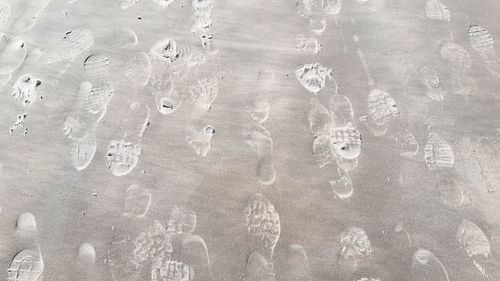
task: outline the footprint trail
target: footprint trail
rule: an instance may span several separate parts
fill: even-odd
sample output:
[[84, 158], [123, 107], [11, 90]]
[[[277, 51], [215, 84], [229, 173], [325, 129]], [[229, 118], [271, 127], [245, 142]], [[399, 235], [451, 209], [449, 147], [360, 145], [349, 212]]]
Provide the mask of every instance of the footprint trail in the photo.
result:
[[266, 96], [272, 89], [275, 77], [274, 71], [269, 70], [263, 70], [258, 73], [255, 90], [251, 93], [249, 95], [252, 104], [248, 109], [250, 120], [249, 124], [244, 128], [243, 133], [246, 139], [246, 143], [254, 150], [257, 156], [257, 177], [260, 184], [265, 186], [272, 185], [276, 179], [276, 171], [273, 162], [273, 141], [271, 133], [264, 127], [264, 123], [269, 117], [271, 106]]

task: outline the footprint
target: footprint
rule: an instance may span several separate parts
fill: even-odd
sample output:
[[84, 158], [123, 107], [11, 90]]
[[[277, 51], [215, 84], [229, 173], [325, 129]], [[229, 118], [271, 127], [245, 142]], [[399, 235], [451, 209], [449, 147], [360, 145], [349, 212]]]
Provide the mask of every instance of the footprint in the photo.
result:
[[81, 140], [87, 137], [90, 133], [94, 131], [98, 123], [103, 118], [106, 111], [107, 103], [113, 94], [112, 89], [107, 86], [101, 87], [96, 87], [87, 81], [83, 81], [80, 85], [75, 103], [72, 110], [64, 122], [63, 132], [70, 140]]
[[351, 159], [343, 158], [339, 156], [336, 156], [336, 162], [337, 166], [347, 172], [349, 172], [353, 170], [358, 167], [359, 163], [359, 158], [355, 158]]
[[185, 132], [186, 136], [186, 140], [189, 145], [193, 148], [197, 155], [204, 157], [206, 157], [211, 147], [211, 139], [215, 133], [215, 129], [210, 125], [200, 128], [193, 126], [189, 126]]
[[191, 96], [192, 101], [196, 107], [204, 111], [208, 111], [211, 107], [216, 98], [219, 93], [219, 81], [222, 76], [217, 70], [215, 73], [206, 74], [199, 78], [194, 79], [189, 83], [188, 90]]
[[354, 112], [352, 104], [349, 98], [343, 95], [335, 94], [330, 98], [329, 109], [331, 113], [333, 120], [333, 125], [338, 127], [345, 126], [349, 123], [353, 123]]
[[455, 236], [456, 240], [466, 253], [471, 259], [476, 269], [488, 280], [492, 280], [491, 276], [486, 270], [477, 260], [478, 258], [482, 257], [486, 258], [491, 255], [491, 246], [489, 241], [485, 234], [481, 229], [481, 228], [471, 221], [464, 218], [457, 229], [457, 232]]
[[219, 47], [214, 40], [217, 36], [216, 32], [213, 31], [213, 27], [211, 26], [207, 28], [201, 30], [197, 32], [199, 39], [200, 39], [202, 48], [209, 54], [211, 55], [215, 55], [219, 52]]
[[472, 78], [472, 77], [461, 72], [456, 71], [451, 74], [449, 88], [451, 92], [457, 95], [465, 96], [466, 98], [470, 96], [477, 95], [479, 88], [477, 81]]
[[468, 193], [463, 186], [459, 185], [455, 180], [445, 178], [441, 178], [437, 183], [437, 189], [439, 196], [441, 200], [447, 207], [452, 208], [459, 208], [465, 205], [470, 205], [470, 197]]
[[272, 90], [274, 86], [275, 75], [273, 71], [269, 69], [266, 69], [259, 71], [253, 90], [249, 93], [249, 98], [252, 99], [251, 105], [247, 108], [251, 119], [253, 124], [257, 124], [262, 125], [269, 117], [271, 109], [271, 105], [269, 102], [267, 97]]
[[16, 234], [18, 238], [18, 242], [17, 243], [19, 248], [23, 249], [37, 252], [41, 260], [40, 244], [39, 244], [37, 224], [34, 215], [31, 213], [28, 212], [21, 214], [18, 218], [16, 226]]
[[445, 97], [444, 97], [446, 92], [443, 88], [443, 86], [439, 79], [437, 71], [426, 66], [423, 66], [419, 71], [419, 80], [422, 85], [426, 87], [427, 92], [427, 96], [432, 100], [440, 102], [444, 101]]
[[281, 228], [279, 215], [274, 206], [263, 194], [257, 193], [251, 197], [243, 213], [244, 222], [247, 230], [250, 246], [252, 250], [261, 254], [264, 259], [272, 260], [275, 248], [280, 236]]
[[89, 56], [84, 60], [84, 71], [88, 78], [92, 81], [97, 81], [104, 80], [108, 76], [109, 70], [109, 58], [101, 54], [93, 54]]
[[4, 3], [0, 4], [0, 27], [4, 25], [8, 20], [10, 16], [11, 12], [11, 8], [10, 8], [9, 4], [2, 4]]
[[[168, 226], [166, 232], [172, 244], [172, 248], [169, 253], [158, 255], [154, 260], [152, 270], [153, 280], [165, 280], [169, 274], [180, 274], [175, 278], [186, 278], [186, 280], [195, 280], [212, 280], [212, 275], [208, 250], [205, 242], [201, 236], [192, 234], [196, 226], [196, 213], [189, 209], [182, 207], [174, 207], [167, 221]], [[172, 279], [176, 281], [181, 279]], [[175, 268], [175, 272], [171, 271]]]
[[363, 229], [356, 227], [348, 227], [339, 234], [340, 251], [340, 257], [346, 260], [355, 260], [364, 259], [370, 257], [372, 252], [371, 243], [366, 233]]
[[329, 134], [330, 141], [333, 148], [342, 158], [347, 159], [354, 159], [360, 156], [361, 150], [361, 135], [357, 129], [352, 126], [349, 122], [346, 126], [342, 127], [335, 127], [330, 129]]
[[192, 12], [198, 14], [205, 13], [209, 13], [212, 11], [214, 3], [213, 2], [215, 1], [211, 0], [192, 0], [191, 3]]
[[189, 267], [190, 271], [190, 276], [196, 275], [195, 280], [212, 280], [212, 274], [209, 255], [206, 243], [201, 236], [193, 234], [194, 230], [195, 230], [197, 217], [195, 212], [189, 209], [182, 207], [174, 207], [168, 219], [167, 233], [172, 241], [173, 247], [173, 254], [172, 259], [181, 262]]
[[245, 262], [241, 278], [242, 281], [274, 281], [275, 277], [274, 269], [274, 265], [266, 260], [266, 258], [261, 254], [257, 252], [251, 252], [248, 256]]
[[271, 105], [270, 104], [267, 100], [255, 100], [251, 108], [249, 109], [252, 120], [258, 124], [262, 124], [268, 119], [270, 112]]
[[155, 104], [158, 111], [163, 115], [168, 115], [176, 112], [182, 103], [184, 99], [180, 92], [174, 86], [174, 79], [170, 73], [161, 73], [163, 74], [154, 75], [151, 80], [152, 88], [152, 94], [155, 100]]
[[177, 43], [174, 39], [170, 38], [164, 38], [153, 45], [149, 50], [149, 54], [152, 60], [156, 60], [172, 64], [176, 63], [184, 66], [189, 59], [189, 49], [184, 49], [178, 48]]
[[135, 249], [133, 252], [136, 260], [141, 262], [142, 261], [148, 261], [154, 258], [155, 255], [161, 253], [172, 253], [172, 246], [170, 242], [170, 239], [166, 232], [165, 228], [156, 219], [153, 224], [148, 227], [147, 230], [139, 234], [134, 241], [134, 245]]
[[19, 281], [23, 280], [30, 281], [36, 281], [41, 278], [44, 268], [44, 262], [40, 253], [34, 250], [26, 249], [20, 252], [14, 257], [9, 266], [6, 281]]
[[[112, 280], [117, 281], [119, 280], [134, 281], [138, 280], [144, 265], [145, 261], [140, 259], [136, 256], [136, 252], [140, 250], [140, 245], [133, 244], [138, 240], [137, 234], [126, 231], [122, 230], [118, 231], [115, 226], [112, 240], [109, 245], [107, 259], [112, 279]], [[144, 232], [138, 234], [139, 235], [147, 236]]]
[[377, 89], [373, 89], [369, 94], [367, 98], [368, 108], [368, 114], [371, 119], [376, 125], [381, 126], [385, 124], [399, 116], [399, 110], [395, 101], [387, 92]]
[[326, 29], [326, 27], [327, 23], [325, 18], [313, 18], [309, 20], [309, 25], [311, 29], [312, 32], [317, 35], [322, 35]]
[[131, 172], [137, 164], [141, 153], [141, 142], [143, 134], [149, 122], [149, 107], [143, 104], [133, 102], [129, 104], [129, 110], [127, 119], [122, 124], [121, 129], [123, 132], [122, 138], [111, 140], [108, 147], [107, 157], [108, 169], [114, 176], [124, 176]]
[[46, 7], [49, 4], [50, 0], [27, 0], [23, 6], [23, 12], [14, 22], [11, 28], [14, 33], [24, 33], [28, 31], [33, 27], [38, 16]]
[[494, 43], [494, 39], [492, 35], [483, 27], [479, 25], [471, 23], [468, 30], [468, 38], [472, 48], [482, 56], [485, 61], [488, 61], [495, 58]]
[[479, 256], [487, 257], [491, 255], [491, 246], [489, 241], [485, 234], [481, 229], [481, 228], [471, 221], [464, 218], [457, 229], [455, 237], [456, 240], [470, 258], [476, 258]]
[[39, 279], [41, 280], [41, 276], [44, 268], [44, 264], [40, 249], [38, 238], [38, 233], [36, 221], [34, 215], [28, 212], [20, 215], [18, 218], [16, 226], [16, 233], [19, 238], [18, 244], [25, 248], [14, 257], [9, 266], [7, 274], [7, 280], [17, 281], [18, 280], [24, 280], [35, 281]]
[[26, 49], [25, 44], [22, 38], [18, 37], [10, 37], [4, 34], [0, 34], [0, 75], [9, 74], [15, 71], [23, 62], [25, 58], [27, 53]]
[[175, 0], [153, 0], [155, 3], [162, 7], [166, 7], [170, 6], [174, 1], [175, 3]]
[[488, 273], [484, 267], [475, 260], [473, 260], [473, 263], [475, 267], [488, 281], [493, 280], [492, 276]]
[[[204, 9], [199, 9], [195, 7], [192, 8], [192, 18], [193, 24], [191, 28], [191, 31], [195, 34], [203, 31], [204, 30], [210, 31], [212, 24], [211, 14], [212, 6], [211, 4]], [[205, 2], [213, 2], [211, 1], [202, 1]], [[196, 1], [192, 1], [193, 4]]]
[[494, 39], [492, 35], [483, 27], [472, 23], [469, 27], [469, 41], [473, 49], [481, 55], [486, 65], [487, 70], [493, 75], [500, 78], [500, 65], [497, 59], [494, 46]]
[[149, 209], [151, 201], [151, 194], [148, 189], [143, 188], [137, 185], [131, 185], [127, 190], [125, 195], [124, 204], [122, 210], [122, 215], [126, 217], [135, 217], [140, 218], [145, 217]]
[[449, 10], [441, 1], [437, 0], [428, 0], [425, 5], [425, 11], [427, 18], [432, 19], [430, 20], [444, 21], [449, 22], [451, 18], [451, 15]]
[[195, 19], [195, 23], [194, 25], [198, 28], [206, 28], [210, 26], [211, 24], [210, 16], [214, 5], [213, 0], [192, 0], [191, 3], [191, 8], [193, 16]]
[[391, 245], [393, 249], [397, 251], [399, 253], [404, 253], [411, 248], [413, 243], [412, 242], [411, 237], [408, 231], [403, 227], [403, 223], [400, 222], [395, 226], [393, 230], [390, 234]]
[[256, 80], [254, 89], [251, 93], [251, 95], [256, 96], [257, 96], [257, 100], [259, 100], [263, 99], [263, 95], [272, 90], [275, 82], [275, 76], [276, 78], [274, 71], [270, 69], [263, 69], [258, 72]]
[[195, 212], [191, 210], [184, 207], [179, 207], [175, 206], [171, 211], [167, 220], [167, 234], [171, 235], [182, 234], [192, 234], [196, 227], [197, 221], [197, 217]]
[[44, 59], [45, 64], [51, 64], [67, 60], [72, 61], [79, 55], [86, 51], [92, 47], [94, 43], [94, 39], [90, 31], [85, 29], [78, 29], [71, 31], [67, 32], [65, 35], [54, 47], [47, 51], [47, 55]]
[[[177, 74], [183, 74], [193, 67], [206, 62], [207, 61], [206, 54], [197, 48], [194, 48], [190, 46], [181, 48], [177, 46], [176, 41], [171, 38], [164, 38], [153, 45], [149, 50], [149, 54], [153, 62], [167, 63], [169, 72]], [[155, 69], [155, 65], [153, 65], [153, 69]]]
[[316, 39], [312, 37], [303, 35], [302, 34], [298, 34], [295, 39], [295, 45], [296, 51], [301, 52], [315, 54], [321, 53], [322, 47], [321, 43]]
[[211, 24], [204, 28], [195, 27], [192, 28], [194, 34], [197, 34], [201, 42], [201, 47], [209, 52], [211, 53], [209, 54], [215, 55], [218, 51], [218, 46], [214, 43], [214, 39], [216, 35], [213, 31], [212, 25]]
[[276, 178], [276, 173], [273, 162], [272, 158], [273, 148], [273, 141], [270, 132], [262, 126], [258, 125], [259, 126], [252, 126], [244, 131], [244, 134], [247, 138], [247, 142], [256, 152], [258, 157], [257, 164], [257, 175], [259, 182], [263, 185], [269, 185], [273, 184]]
[[314, 97], [311, 101], [311, 109], [308, 115], [308, 120], [310, 127], [312, 133], [314, 137], [325, 134], [329, 134], [329, 129], [331, 125], [332, 120], [331, 119], [331, 115], [327, 108], [321, 104], [319, 100]]
[[28, 129], [24, 124], [24, 123], [28, 115], [26, 112], [22, 112], [18, 115], [17, 116], [16, 120], [14, 123], [10, 128], [9, 133], [10, 131], [10, 135], [18, 135], [23, 136], [27, 135], [28, 131]]
[[77, 258], [80, 263], [84, 265], [89, 265], [94, 264], [96, 257], [96, 253], [94, 247], [89, 243], [82, 243], [79, 247], [77, 255]]
[[85, 169], [91, 162], [96, 153], [97, 145], [94, 131], [92, 132], [82, 139], [75, 139], [72, 145], [71, 156], [72, 162], [77, 171], [81, 171]]
[[312, 281], [312, 273], [307, 253], [303, 246], [296, 244], [291, 244], [288, 248], [286, 259], [286, 269], [285, 273], [284, 280], [291, 281]]
[[12, 87], [11, 94], [16, 100], [20, 105], [24, 107], [33, 104], [38, 98], [37, 92], [42, 82], [41, 80], [35, 77], [30, 74], [26, 74], [18, 78]]
[[309, 18], [315, 16], [316, 16], [320, 13], [322, 6], [322, 0], [297, 0], [296, 6], [296, 10], [298, 14], [305, 18]]
[[153, 45], [150, 49], [149, 54], [151, 55], [152, 59], [159, 60], [170, 63], [173, 62], [178, 54], [176, 41], [171, 38], [166, 38], [159, 41]]
[[120, 8], [125, 9], [127, 9], [133, 6], [139, 2], [139, 0], [119, 0], [119, 4]]
[[136, 85], [142, 86], [146, 86], [150, 80], [152, 69], [152, 64], [150, 59], [148, 55], [143, 52], [139, 52], [135, 56], [125, 63], [123, 67], [123, 72], [127, 79], [131, 82]]
[[41, 50], [37, 48], [35, 48], [26, 54], [26, 55], [21, 65], [14, 72], [10, 74], [12, 77], [16, 77], [18, 78], [24, 76], [33, 76], [28, 72], [27, 74], [27, 69], [34, 68], [37, 66], [42, 54]]
[[322, 10], [325, 14], [330, 15], [336, 15], [340, 13], [342, 6], [342, 0], [322, 0]]
[[[194, 67], [202, 65], [208, 61], [209, 61], [207, 57], [207, 52], [197, 47], [188, 46], [186, 47], [178, 48], [178, 52], [177, 57], [173, 62], [172, 66], [173, 66], [174, 73], [184, 73], [188, 71]], [[214, 54], [209, 52], [208, 54]]]
[[436, 133], [430, 132], [429, 133], [426, 145], [424, 149], [424, 157], [428, 168], [433, 169], [449, 168], [453, 168], [454, 162], [454, 152], [450, 145]]
[[389, 129], [389, 123], [386, 123], [382, 125], [378, 125], [374, 123], [370, 120], [366, 121], [363, 117], [359, 119], [362, 121], [366, 122], [364, 123], [366, 127], [371, 134], [376, 137], [381, 137], [387, 134], [387, 133]]
[[465, 72], [469, 71], [472, 65], [472, 61], [470, 56], [468, 52], [461, 46], [452, 42], [446, 42], [441, 45], [440, 52], [442, 58], [450, 65], [453, 70], [451, 74], [450, 83], [449, 88], [451, 92], [459, 95], [470, 96], [476, 93], [478, 88], [477, 83]]
[[312, 64], [307, 64], [299, 66], [295, 71], [295, 75], [300, 84], [308, 91], [314, 94], [314, 95], [318, 95], [320, 90], [325, 86], [327, 76], [331, 81], [332, 77], [333, 70], [322, 65], [318, 63], [314, 63]]
[[333, 192], [336, 197], [342, 200], [349, 198], [353, 195], [354, 190], [352, 180], [350, 176], [349, 176], [347, 172], [340, 168], [336, 168], [338, 169], [334, 175], [332, 180], [330, 180], [330, 186]]
[[109, 245], [108, 252], [108, 262], [111, 274], [113, 280], [118, 281], [135, 281], [139, 280], [145, 269], [148, 264], [157, 259], [159, 255], [171, 255], [172, 251], [172, 246], [166, 231], [162, 225], [156, 220], [151, 224], [145, 227], [138, 223], [131, 223], [132, 221], [126, 220], [118, 227], [114, 227], [113, 236], [112, 240]]
[[314, 136], [313, 145], [313, 155], [316, 160], [318, 165], [322, 167], [336, 160], [338, 166], [345, 170], [351, 170], [357, 166], [357, 158], [361, 151], [361, 136], [358, 130], [349, 122], [345, 123], [346, 120], [350, 120], [354, 114], [351, 103], [347, 97], [339, 95], [334, 95], [330, 102], [330, 107], [331, 111], [329, 111], [316, 99], [311, 99], [312, 108], [309, 114], [308, 118], [311, 129]]
[[475, 151], [474, 156], [477, 160], [480, 167], [480, 171], [481, 175], [486, 183], [487, 188], [488, 192], [494, 192], [498, 189], [497, 184], [500, 178], [500, 164], [498, 160], [500, 156], [500, 146], [499, 142], [496, 138], [486, 137], [481, 138], [480, 144]]
[[194, 279], [194, 272], [191, 266], [181, 262], [173, 260], [168, 259], [163, 262], [154, 264], [151, 269], [151, 281], [162, 281], [166, 280], [179, 281], [190, 281]]
[[449, 281], [449, 277], [447, 271], [439, 259], [431, 252], [425, 249], [420, 248], [416, 250], [413, 256], [411, 266], [411, 275], [415, 281], [425, 280], [428, 281]]
[[257, 77], [254, 83], [255, 84], [252, 90], [249, 94], [248, 98], [252, 100], [251, 105], [247, 107], [251, 119], [251, 123], [254, 124], [261, 125], [268, 119], [271, 112], [271, 105], [268, 100], [268, 96], [274, 87], [274, 82], [275, 76], [274, 72], [270, 69], [265, 69], [258, 72]]
[[[464, 187], [471, 185], [482, 191], [486, 189], [489, 192], [494, 192], [496, 187], [490, 185], [484, 172], [483, 165], [486, 163], [481, 163], [478, 156], [483, 154], [480, 147], [480, 138], [472, 137], [465, 137], [456, 142], [454, 149], [455, 153], [456, 164], [455, 168], [460, 175], [462, 175], [460, 181]], [[485, 166], [492, 170], [497, 170], [500, 164], [496, 164], [498, 157], [493, 153], [489, 153], [488, 156], [496, 160]]]
[[458, 71], [463, 71], [472, 67], [472, 60], [468, 52], [461, 46], [453, 42], [446, 42], [441, 45], [440, 49], [440, 53], [441, 57], [449, 63], [452, 67]]
[[85, 73], [92, 83], [92, 88], [84, 100], [84, 107], [92, 114], [100, 116], [99, 118], [103, 118], [107, 110], [107, 107], [114, 93], [113, 84], [107, 80], [109, 71], [109, 60], [106, 56], [99, 54], [93, 54], [86, 58], [83, 64]]
[[401, 130], [397, 135], [391, 137], [397, 143], [399, 152], [401, 156], [408, 158], [410, 158], [416, 155], [419, 151], [420, 146], [419, 145], [415, 137], [409, 130], [405, 129]]
[[127, 27], [123, 26], [113, 27], [110, 32], [105, 34], [104, 36], [97, 39], [98, 42], [102, 42], [102, 45], [107, 46], [111, 49], [124, 48], [132, 48], [138, 44], [138, 38], [135, 32], [131, 29]]
[[213, 280], [212, 275], [210, 260], [206, 243], [200, 236], [196, 235], [189, 235], [184, 238], [181, 244], [181, 252], [180, 257], [182, 261], [192, 267], [195, 275], [198, 280]]
[[332, 152], [330, 148], [330, 139], [328, 135], [326, 134], [320, 134], [322, 135], [315, 136], [313, 140], [312, 149], [312, 153], [315, 160], [318, 166], [321, 168], [335, 161], [335, 156]]
[[500, 64], [495, 60], [485, 61], [486, 67], [486, 68], [490, 73], [491, 74], [497, 77], [500, 77]]
[[196, 80], [192, 82], [189, 86], [188, 90], [191, 96], [193, 102], [197, 107], [203, 109], [201, 110], [207, 111], [210, 109], [212, 104], [215, 100], [218, 94], [219, 88], [218, 80], [220, 75], [215, 74], [209, 77], [204, 77]]
[[37, 230], [37, 227], [35, 218], [33, 214], [28, 212], [21, 214], [18, 218], [16, 226], [16, 230], [19, 234], [23, 235], [24, 234], [31, 234]]
[[86, 95], [86, 99], [84, 101], [84, 106], [87, 111], [92, 114], [99, 114], [104, 115], [107, 109], [109, 103], [114, 94], [114, 89], [112, 83], [108, 81], [103, 81], [101, 82], [97, 82], [92, 84], [92, 88], [90, 92]]

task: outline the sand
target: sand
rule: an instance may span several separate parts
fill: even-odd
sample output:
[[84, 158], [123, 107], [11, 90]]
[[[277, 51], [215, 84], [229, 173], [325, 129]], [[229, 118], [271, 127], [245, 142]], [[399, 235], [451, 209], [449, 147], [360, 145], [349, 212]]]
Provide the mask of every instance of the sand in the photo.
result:
[[0, 202], [0, 269], [7, 280], [153, 280], [298, 280], [381, 281], [398, 280], [494, 280], [499, 278], [500, 192], [499, 86], [500, 82], [498, 4], [494, 1], [352, 0], [248, 1], [206, 0], [6, 0], [0, 3]]

